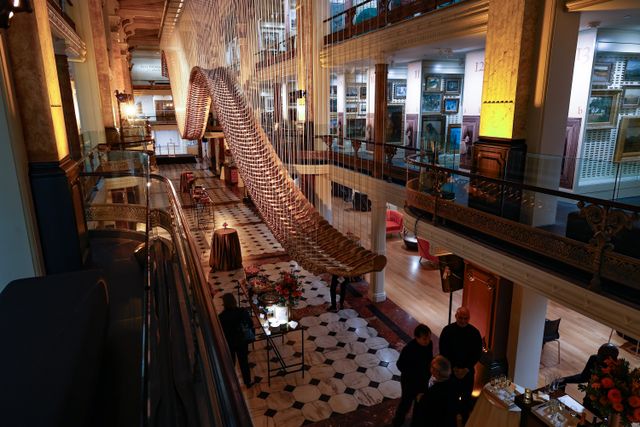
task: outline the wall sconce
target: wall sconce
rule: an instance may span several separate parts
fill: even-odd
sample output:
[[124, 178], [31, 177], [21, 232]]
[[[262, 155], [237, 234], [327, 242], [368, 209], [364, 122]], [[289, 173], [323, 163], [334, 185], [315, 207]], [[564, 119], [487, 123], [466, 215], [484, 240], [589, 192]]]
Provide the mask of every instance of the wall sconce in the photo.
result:
[[0, 0], [0, 28], [5, 28], [6, 30], [9, 26], [10, 20], [14, 15], [16, 13], [23, 12], [27, 12], [29, 13], [33, 11], [29, 0]]

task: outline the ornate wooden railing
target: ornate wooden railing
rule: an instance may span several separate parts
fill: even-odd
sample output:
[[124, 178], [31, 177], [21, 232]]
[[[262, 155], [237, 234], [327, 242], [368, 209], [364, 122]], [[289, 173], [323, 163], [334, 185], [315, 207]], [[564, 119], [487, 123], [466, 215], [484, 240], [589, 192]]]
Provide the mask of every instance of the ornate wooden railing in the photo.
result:
[[[640, 290], [640, 259], [616, 252], [611, 239], [625, 229], [630, 229], [640, 217], [640, 207], [512, 182], [490, 178], [462, 171], [417, 162], [428, 177], [423, 179], [417, 178], [408, 181], [406, 191], [406, 207], [428, 215], [434, 224], [441, 224], [446, 220], [446, 227], [459, 229], [470, 236], [480, 234], [499, 241], [500, 249], [518, 248], [534, 261], [551, 260], [578, 269], [591, 275], [589, 289], [603, 292], [602, 278], [623, 285], [636, 291]], [[535, 203], [535, 199], [526, 197], [527, 191], [575, 201], [581, 217], [585, 219], [595, 236], [588, 242], [583, 242], [555, 234], [549, 231], [469, 207], [444, 197], [443, 187], [453, 175], [469, 177], [469, 194], [481, 187], [482, 192], [519, 195], [523, 203]]]

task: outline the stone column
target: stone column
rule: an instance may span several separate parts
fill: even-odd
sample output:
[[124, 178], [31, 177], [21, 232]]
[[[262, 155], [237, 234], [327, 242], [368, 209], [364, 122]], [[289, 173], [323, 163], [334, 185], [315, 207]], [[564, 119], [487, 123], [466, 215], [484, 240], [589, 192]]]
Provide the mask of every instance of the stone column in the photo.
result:
[[[546, 188], [557, 189], [560, 181], [571, 90], [580, 19], [580, 14], [566, 12], [564, 2], [557, 0], [546, 0], [540, 30], [541, 48], [538, 57], [538, 75], [545, 78], [538, 78], [532, 95], [533, 105], [527, 117], [527, 145], [529, 154], [540, 154], [544, 156], [529, 156], [526, 167], [525, 183]], [[557, 197], [536, 193], [534, 202], [523, 212], [529, 223], [534, 226], [555, 224], [556, 219]]]
[[21, 120], [29, 168], [31, 190], [46, 273], [50, 274], [80, 269], [88, 252], [88, 236], [83, 212], [81, 188], [75, 163], [69, 157], [65, 121], [48, 16], [46, 0], [35, 0], [33, 4], [34, 13], [16, 14], [7, 33], [12, 75], [21, 77], [14, 80], [16, 98]]
[[384, 63], [377, 63], [375, 66], [375, 91], [374, 132], [374, 140], [376, 143], [374, 150], [374, 166], [373, 177], [381, 179], [383, 177], [384, 153], [384, 148], [382, 144], [385, 142], [385, 135], [387, 108], [387, 82], [388, 64]]
[[[314, 73], [315, 65], [319, 65], [319, 59], [316, 34], [314, 23], [319, 21], [315, 19], [317, 11], [318, 3], [323, 3], [312, 0], [299, 0], [296, 5], [297, 34], [296, 39], [297, 80], [298, 90], [304, 91], [305, 113], [305, 149], [313, 149], [314, 143], [314, 134], [315, 112], [314, 104], [315, 100]], [[326, 92], [328, 95], [328, 86]]]
[[539, 368], [541, 356], [542, 340], [547, 307], [547, 298], [525, 287], [513, 284], [512, 305], [510, 318], [508, 350], [507, 355], [509, 362], [509, 376], [513, 378], [514, 383], [533, 389], [537, 388]]
[[483, 84], [480, 129], [480, 137], [510, 139], [523, 139], [526, 135], [526, 118], [529, 106], [530, 92], [535, 79], [533, 64], [535, 60], [535, 50], [530, 47], [535, 44], [537, 25], [543, 2], [539, 0], [515, 0], [507, 2], [490, 1], [489, 6], [489, 14], [487, 28], [485, 66]]
[[98, 78], [99, 98], [102, 116], [108, 143], [116, 143], [120, 140], [114, 137], [117, 135], [116, 124], [117, 108], [117, 102], [111, 89], [109, 56], [107, 46], [108, 41], [106, 36], [108, 32], [105, 29], [105, 23], [101, 0], [87, 0], [91, 32], [91, 36], [93, 39], [93, 50]]
[[0, 293], [11, 280], [44, 274], [44, 267], [40, 254], [37, 227], [32, 198], [30, 192], [27, 159], [16, 95], [12, 81], [6, 42], [5, 31], [0, 31], [0, 142], [0, 182], [2, 182], [2, 203], [0, 203], [0, 237], [0, 283]]
[[[371, 250], [376, 252], [381, 255], [386, 255], [386, 223], [385, 219], [386, 213], [386, 204], [384, 200], [373, 199], [371, 213]], [[370, 273], [368, 295], [370, 300], [374, 302], [381, 302], [386, 300], [386, 294], [384, 290], [384, 283], [385, 271]]]
[[85, 61], [72, 63], [73, 72], [75, 79], [77, 104], [78, 103], [81, 131], [83, 142], [90, 149], [106, 142], [105, 127], [101, 106], [96, 59], [88, 1], [77, 2], [72, 10], [74, 14], [73, 18], [79, 35], [86, 44], [87, 49]]
[[56, 54], [55, 57], [60, 91], [66, 131], [70, 156], [74, 160], [79, 160], [82, 156], [82, 150], [78, 127], [76, 119], [71, 82], [68, 59], [66, 54]]

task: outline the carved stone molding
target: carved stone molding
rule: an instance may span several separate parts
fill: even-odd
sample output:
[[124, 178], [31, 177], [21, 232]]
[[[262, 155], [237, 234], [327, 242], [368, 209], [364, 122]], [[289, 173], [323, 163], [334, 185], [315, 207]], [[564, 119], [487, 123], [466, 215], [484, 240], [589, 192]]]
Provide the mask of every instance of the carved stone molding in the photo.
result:
[[64, 40], [69, 62], [85, 62], [87, 51], [86, 45], [82, 39], [54, 6], [49, 2], [47, 2], [48, 12], [51, 29], [54, 35]]

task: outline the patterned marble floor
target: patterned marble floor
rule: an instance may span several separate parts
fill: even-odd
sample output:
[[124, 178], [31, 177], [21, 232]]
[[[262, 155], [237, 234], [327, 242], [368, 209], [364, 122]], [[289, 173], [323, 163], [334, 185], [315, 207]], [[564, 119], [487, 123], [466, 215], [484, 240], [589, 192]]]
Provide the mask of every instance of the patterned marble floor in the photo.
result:
[[[294, 261], [260, 264], [261, 271], [275, 280], [282, 271], [294, 271], [303, 283], [303, 296], [292, 315], [305, 328], [304, 341], [304, 355], [305, 373], [298, 372], [272, 378], [269, 386], [265, 341], [256, 342], [250, 352], [252, 374], [258, 383], [243, 391], [255, 426], [297, 426], [310, 424], [377, 405], [400, 396], [399, 372], [395, 363], [400, 354], [368, 322], [350, 307], [335, 313], [327, 312], [330, 296], [326, 278], [313, 275], [303, 269]], [[227, 292], [236, 292], [238, 282], [244, 278], [243, 270], [211, 273], [208, 265], [210, 234], [225, 221], [238, 230], [244, 259], [259, 255], [277, 253], [284, 254], [283, 249], [257, 215], [242, 203], [235, 193], [215, 179], [207, 171], [195, 169], [196, 174], [206, 185], [214, 202], [214, 213], [207, 224], [198, 226], [193, 207], [184, 206], [187, 217], [201, 253], [202, 265], [208, 275], [212, 298], [217, 311], [222, 309], [221, 296]], [[300, 361], [303, 344], [300, 332], [292, 331], [282, 341], [273, 339], [286, 363]], [[185, 166], [170, 168], [165, 174], [176, 183]], [[244, 265], [260, 263], [244, 261]]]

